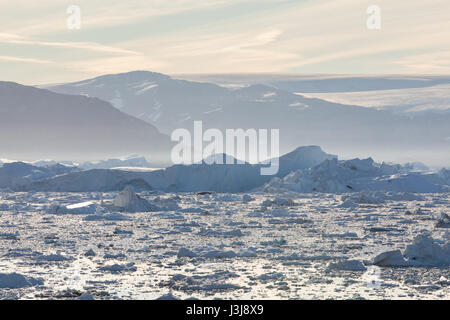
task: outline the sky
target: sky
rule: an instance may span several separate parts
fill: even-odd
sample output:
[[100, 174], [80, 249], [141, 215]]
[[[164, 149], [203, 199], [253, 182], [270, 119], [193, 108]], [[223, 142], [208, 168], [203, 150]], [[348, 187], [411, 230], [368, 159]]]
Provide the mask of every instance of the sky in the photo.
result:
[[[444, 0], [192, 0], [69, 0], [0, 0], [0, 81], [13, 81], [25, 84], [47, 84], [81, 80], [104, 74], [126, 72], [134, 70], [146, 70], [170, 74], [201, 73], [271, 73], [344, 74], [450, 74], [450, 0]], [[74, 5], [80, 10], [80, 28], [76, 28], [76, 11], [67, 10]], [[367, 10], [375, 6], [379, 11]]]

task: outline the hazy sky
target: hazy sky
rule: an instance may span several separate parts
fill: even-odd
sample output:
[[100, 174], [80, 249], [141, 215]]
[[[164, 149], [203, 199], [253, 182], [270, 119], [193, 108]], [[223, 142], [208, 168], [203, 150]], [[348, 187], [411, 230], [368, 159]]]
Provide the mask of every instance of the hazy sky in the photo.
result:
[[[29, 84], [37, 84], [79, 80], [107, 73], [115, 73], [136, 70], [148, 70], [166, 73], [248, 73], [258, 72], [372, 74], [376, 73], [399, 74], [450, 74], [450, 0], [444, 0], [177, 0], [80, 0], [76, 1], [54, 0], [0, 0], [0, 79]], [[366, 9], [371, 5], [377, 5], [381, 10], [381, 29], [369, 30], [366, 23], [369, 16]], [[77, 5], [81, 10], [81, 29], [71, 29], [67, 27], [69, 5]]]

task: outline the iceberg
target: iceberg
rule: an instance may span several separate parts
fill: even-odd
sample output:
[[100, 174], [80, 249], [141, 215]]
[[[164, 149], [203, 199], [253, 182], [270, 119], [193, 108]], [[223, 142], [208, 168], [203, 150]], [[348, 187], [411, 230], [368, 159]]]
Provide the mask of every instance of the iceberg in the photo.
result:
[[40, 285], [43, 285], [43, 280], [39, 278], [35, 278], [22, 275], [23, 274], [13, 273], [0, 273], [0, 289], [13, 289], [22, 288]]
[[121, 211], [126, 212], [132, 213], [139, 212], [145, 212], [154, 211], [152, 206], [147, 200], [143, 199], [137, 195], [136, 195], [134, 191], [128, 188], [121, 192], [117, 195], [113, 202], [114, 207]]
[[442, 267], [450, 265], [450, 243], [447, 241], [443, 243], [440, 241], [434, 239], [427, 235], [418, 235], [413, 241], [413, 243], [407, 246], [403, 253], [399, 250], [384, 252], [376, 256], [373, 260], [374, 265], [385, 267]]
[[96, 214], [105, 213], [106, 209], [99, 205], [91, 201], [87, 201], [85, 202], [79, 203], [65, 206], [60, 204], [56, 203], [51, 204], [49, 208], [49, 213], [58, 214], [82, 214], [80, 215], [87, 214]]
[[362, 159], [357, 158], [350, 160], [341, 160], [333, 159], [324, 161], [320, 164], [311, 168], [292, 172], [283, 178], [274, 178], [268, 183], [263, 186], [262, 190], [266, 192], [277, 193], [285, 191], [292, 191], [306, 193], [312, 193], [316, 192], [327, 193], [347, 193], [363, 191], [406, 192], [430, 193], [445, 192], [449, 189], [444, 185], [434, 183], [435, 174], [416, 172], [404, 172], [404, 168], [398, 165], [380, 164], [374, 162], [372, 158]]

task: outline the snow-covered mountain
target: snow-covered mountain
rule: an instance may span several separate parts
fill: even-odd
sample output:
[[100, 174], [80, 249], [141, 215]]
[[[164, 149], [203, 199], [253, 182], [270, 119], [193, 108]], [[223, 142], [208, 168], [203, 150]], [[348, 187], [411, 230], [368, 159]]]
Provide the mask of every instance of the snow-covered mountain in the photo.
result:
[[173, 79], [168, 76], [158, 73], [143, 71], [136, 71], [127, 73], [101, 76], [93, 79], [50, 87], [47, 88], [58, 93], [85, 95], [92, 97], [96, 97], [109, 102], [118, 109], [124, 112], [154, 125], [163, 132], [168, 133], [179, 127], [185, 127], [185, 123], [194, 119], [200, 120], [202, 114], [220, 111], [222, 99], [227, 100], [231, 94], [229, 90], [213, 84], [193, 82]]
[[224, 86], [234, 88], [244, 87], [253, 84], [265, 84], [283, 90], [311, 97], [347, 105], [355, 105], [380, 109], [386, 109], [396, 113], [450, 112], [450, 77], [433, 75], [314, 75], [300, 74], [179, 74], [177, 78], [193, 81], [211, 82]]
[[380, 90], [375, 90], [354, 92], [308, 93], [307, 96], [326, 100], [344, 104], [353, 104], [371, 108], [384, 109], [397, 113], [408, 113], [413, 114], [431, 112], [441, 113], [450, 112], [450, 84], [442, 84], [433, 86], [421, 88], [415, 88]]
[[97, 98], [60, 94], [43, 89], [7, 82], [0, 82], [0, 148], [3, 156], [10, 158], [29, 159], [51, 158], [56, 160], [63, 159], [96, 159], [119, 155], [139, 153], [154, 158], [154, 164], [159, 162], [169, 154], [171, 144], [168, 136], [162, 134], [153, 126], [141, 120], [132, 117], [119, 111], [108, 103]]
[[144, 156], [129, 156], [124, 158], [116, 158], [104, 160], [93, 161], [89, 161], [81, 163], [79, 167], [85, 170], [94, 169], [107, 169], [127, 167], [142, 168], [150, 168], [151, 165]]
[[[255, 84], [235, 89], [229, 88], [210, 83], [174, 79], [168, 76], [142, 70], [129, 73], [103, 76], [79, 82], [49, 87], [50, 90], [63, 93], [86, 95], [108, 101], [120, 110], [150, 123], [166, 134], [177, 128], [192, 129], [194, 120], [202, 120], [205, 128], [217, 128], [223, 130], [230, 128], [269, 128], [280, 129], [280, 142], [281, 152], [285, 153], [299, 145], [320, 145], [334, 153], [338, 153], [348, 158], [354, 157], [355, 153], [395, 162], [421, 161], [432, 166], [443, 166], [448, 164], [442, 158], [450, 158], [450, 114], [441, 114], [427, 113], [414, 115], [396, 114], [387, 110], [380, 110], [336, 103], [314, 98], [310, 98], [280, 89], [280, 84], [272, 81], [270, 85]], [[424, 86], [424, 80], [388, 80], [385, 85], [397, 87], [408, 86]], [[361, 89], [366, 89], [371, 82], [376, 88], [382, 88], [383, 79], [367, 79]], [[344, 81], [343, 88], [359, 82], [354, 79], [349, 80], [332, 80], [331, 85], [339, 87], [339, 81]]]
[[390, 90], [418, 88], [423, 88], [450, 83], [450, 77], [446, 76], [357, 76], [353, 76], [339, 75], [337, 76], [324, 76], [300, 77], [296, 79], [286, 79], [271, 81], [270, 84], [278, 88], [291, 92], [311, 93], [338, 92], [360, 92], [367, 91]]
[[289, 74], [263, 73], [261, 74], [180, 74], [176, 75], [177, 78], [186, 80], [215, 83], [221, 85], [229, 87], [239, 87], [246, 86], [250, 84], [264, 84], [276, 87], [283, 90], [291, 92], [312, 93], [363, 92], [368, 91], [393, 90], [425, 88], [446, 84], [450, 84], [450, 77], [437, 75], [367, 75], [323, 74]]

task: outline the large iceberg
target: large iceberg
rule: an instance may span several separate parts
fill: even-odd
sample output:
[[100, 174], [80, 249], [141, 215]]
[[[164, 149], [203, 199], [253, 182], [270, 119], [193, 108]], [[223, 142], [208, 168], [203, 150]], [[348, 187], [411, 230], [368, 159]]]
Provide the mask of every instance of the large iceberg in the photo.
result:
[[39, 285], [43, 285], [44, 281], [40, 278], [35, 278], [16, 273], [0, 273], [0, 289], [13, 289], [29, 287]]
[[[245, 192], [261, 186], [274, 176], [263, 176], [259, 173], [261, 168], [267, 166], [266, 164], [251, 164], [247, 163], [239, 164], [233, 159], [234, 164], [208, 164], [204, 162], [188, 165], [175, 165], [165, 169], [148, 172], [136, 172], [121, 170], [96, 169], [62, 175], [49, 179], [31, 182], [19, 190], [34, 191], [72, 192], [118, 191], [130, 186], [135, 190], [155, 190], [179, 192], [213, 191], [220, 192]], [[320, 163], [325, 159], [335, 159], [335, 156], [324, 153], [320, 147], [310, 146], [299, 148], [279, 158], [279, 171], [277, 176], [282, 177], [293, 170], [304, 169]], [[225, 155], [218, 155], [225, 157], [231, 158]]]
[[0, 167], [0, 188], [15, 187], [28, 184], [34, 181], [51, 178], [55, 176], [72, 172], [76, 172], [80, 170], [75, 167], [59, 164], [50, 165], [42, 167], [38, 167], [24, 162], [10, 162], [8, 163], [4, 163], [2, 167]]
[[103, 192], [120, 191], [127, 187], [131, 187], [136, 190], [150, 190], [151, 188], [147, 181], [148, 173], [142, 173], [119, 170], [99, 169], [94, 169], [85, 171], [69, 173], [70, 174], [61, 175], [48, 179], [33, 181], [23, 186], [14, 189], [18, 191], [39, 191], [62, 192]]
[[101, 206], [91, 201], [85, 201], [87, 202], [78, 203], [70, 205], [61, 205], [57, 203], [51, 204], [49, 208], [49, 213], [58, 214], [102, 214], [107, 211]]
[[[340, 160], [335, 156], [323, 152], [317, 145], [299, 148], [279, 158], [279, 172], [274, 176], [261, 175], [261, 168], [268, 165], [264, 163], [254, 164], [233, 162], [235, 164], [208, 164], [204, 162], [188, 165], [175, 165], [161, 170], [138, 172], [124, 170], [96, 169], [78, 172], [71, 172], [47, 178], [45, 174], [41, 180], [32, 179], [19, 185], [6, 182], [3, 187], [10, 187], [17, 191], [75, 192], [118, 191], [130, 186], [134, 191], [155, 190], [170, 192], [192, 192], [209, 191], [234, 193], [251, 191], [259, 188], [267, 192], [275, 192], [292, 191], [304, 193], [343, 193], [367, 191], [426, 193], [446, 192], [450, 190], [447, 169], [436, 173], [411, 171], [411, 167], [395, 164], [377, 163], [371, 158], [364, 159]], [[215, 155], [229, 158], [227, 155]], [[2, 178], [0, 168], [0, 183]]]
[[273, 179], [262, 188], [267, 192], [293, 191], [307, 193], [319, 192], [328, 193], [341, 193], [361, 191], [410, 192], [420, 192], [424, 193], [437, 192], [443, 192], [448, 190], [447, 186], [433, 183], [433, 174], [414, 172], [405, 172], [405, 170], [401, 165], [379, 164], [374, 162], [371, 158], [365, 159], [340, 160], [335, 159], [327, 160], [312, 168], [292, 172], [282, 179], [278, 178]]
[[413, 243], [407, 246], [403, 253], [399, 250], [390, 251], [381, 253], [373, 259], [373, 264], [378, 266], [387, 267], [398, 267], [402, 266], [419, 267], [435, 267], [450, 266], [450, 243], [447, 241], [439, 241], [434, 239], [427, 235], [419, 235], [414, 239]]
[[134, 193], [133, 189], [127, 188], [119, 193], [116, 197], [113, 202], [114, 207], [124, 212], [129, 212], [133, 213], [138, 212], [144, 212], [153, 211], [153, 208], [147, 200], [143, 199]]

